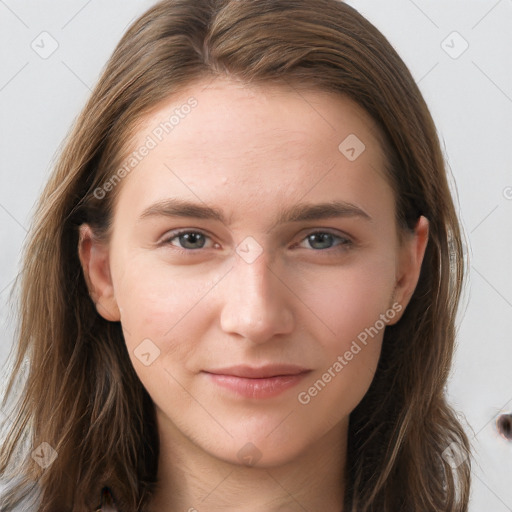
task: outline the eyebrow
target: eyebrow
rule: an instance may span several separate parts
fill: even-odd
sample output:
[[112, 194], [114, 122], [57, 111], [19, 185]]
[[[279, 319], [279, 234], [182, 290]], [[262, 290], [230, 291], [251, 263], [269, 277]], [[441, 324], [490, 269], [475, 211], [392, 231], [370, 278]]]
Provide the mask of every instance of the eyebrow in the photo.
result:
[[[279, 213], [277, 220], [272, 227], [274, 227], [280, 224], [304, 221], [320, 220], [328, 218], [351, 217], [358, 217], [369, 222], [373, 220], [369, 214], [359, 207], [351, 203], [343, 201], [332, 201], [321, 203], [299, 203], [287, 209], [282, 209]], [[154, 204], [145, 209], [140, 216], [139, 220], [156, 216], [193, 218], [219, 221], [224, 224], [229, 225], [228, 221], [220, 209], [197, 203], [175, 198], [170, 198]]]
[[177, 217], [184, 217], [206, 219], [216, 220], [223, 223], [227, 222], [221, 210], [209, 206], [175, 198], [171, 198], [157, 202], [145, 209], [140, 216], [138, 220], [142, 220], [148, 217], [158, 216]]

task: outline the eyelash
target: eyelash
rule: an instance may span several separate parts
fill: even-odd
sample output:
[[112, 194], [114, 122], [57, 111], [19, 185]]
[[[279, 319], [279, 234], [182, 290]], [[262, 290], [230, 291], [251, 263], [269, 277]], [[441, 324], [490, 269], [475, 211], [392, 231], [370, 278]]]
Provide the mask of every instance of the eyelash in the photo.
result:
[[[316, 249], [310, 248], [309, 250], [316, 252], [328, 252], [330, 253], [338, 251], [345, 251], [352, 247], [355, 243], [350, 239], [333, 233], [329, 231], [318, 230], [316, 231], [311, 231], [302, 238], [300, 242], [294, 245], [294, 247], [304, 241], [312, 235], [325, 234], [331, 235], [335, 239], [336, 239], [342, 242], [325, 249]], [[173, 232], [162, 241], [159, 245], [166, 246], [172, 245], [173, 249], [180, 253], [189, 255], [194, 252], [198, 252], [203, 248], [193, 249], [189, 249], [175, 246], [171, 242], [180, 236], [186, 234], [198, 234], [202, 235], [206, 238], [211, 238], [207, 234], [197, 230], [178, 230], [180, 231]]]

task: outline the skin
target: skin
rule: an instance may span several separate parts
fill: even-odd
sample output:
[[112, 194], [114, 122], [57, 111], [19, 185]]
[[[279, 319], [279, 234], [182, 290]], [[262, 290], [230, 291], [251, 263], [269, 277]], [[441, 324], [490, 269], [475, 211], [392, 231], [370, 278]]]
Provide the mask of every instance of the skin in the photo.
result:
[[[402, 308], [386, 325], [398, 322], [416, 286], [428, 237], [428, 221], [421, 216], [415, 230], [400, 241], [396, 224], [394, 192], [386, 179], [384, 158], [375, 123], [359, 106], [341, 95], [317, 91], [299, 91], [280, 85], [248, 86], [226, 79], [216, 79], [213, 83], [198, 82], [161, 104], [139, 124], [131, 147], [139, 148], [157, 125], [193, 95], [199, 103], [118, 185], [111, 239], [106, 244], [93, 240], [89, 226], [82, 225], [79, 253], [92, 298], [104, 319], [122, 322], [126, 344], [136, 372], [155, 403], [161, 446], [158, 480], [160, 484], [150, 509], [163, 512], [194, 511], [262, 512], [318, 510], [340, 512], [343, 502], [348, 417], [369, 388], [379, 359], [384, 329], [380, 330], [307, 405], [298, 401], [298, 393], [309, 389], [350, 348], [353, 341], [395, 305]], [[313, 370], [296, 386], [271, 399], [244, 398], [212, 383], [204, 370], [240, 364], [259, 366], [272, 363], [293, 363]], [[343, 200], [365, 211], [370, 219], [355, 215], [279, 223], [280, 213], [300, 203], [315, 204]], [[172, 197], [219, 209], [226, 221], [193, 217], [154, 215], [139, 218], [144, 210], [155, 203]], [[360, 156], [351, 162], [337, 147], [352, 133], [366, 145]], [[139, 360], [134, 352], [146, 338], [161, 352], [148, 367]], [[254, 261], [248, 263], [235, 249], [250, 235], [254, 240], [248, 252], [262, 251]], [[204, 233], [191, 242], [174, 235], [180, 229]], [[312, 239], [307, 235], [328, 232], [335, 236]], [[239, 453], [252, 455], [250, 462]]]

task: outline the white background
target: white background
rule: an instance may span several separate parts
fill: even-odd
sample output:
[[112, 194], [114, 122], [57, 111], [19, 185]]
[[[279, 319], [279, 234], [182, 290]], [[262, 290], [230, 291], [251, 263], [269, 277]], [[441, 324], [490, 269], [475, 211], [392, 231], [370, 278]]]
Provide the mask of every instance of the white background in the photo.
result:
[[[512, 164], [510, 154], [512, 143], [512, 0], [451, 1], [403, 0], [372, 1], [352, 0], [351, 4], [370, 20], [386, 35], [410, 68], [424, 95], [434, 117], [452, 175], [453, 189], [468, 242], [469, 276], [460, 317], [456, 360], [448, 388], [450, 400], [465, 422], [474, 448], [472, 502], [470, 512], [512, 512], [512, 445], [497, 434], [495, 420], [500, 411], [512, 411], [512, 271]], [[20, 251], [34, 204], [47, 178], [60, 144], [88, 96], [111, 52], [130, 22], [155, 2], [128, 0], [40, 1], [0, 0], [0, 334], [0, 363], [6, 359], [13, 341], [13, 320], [6, 301], [19, 267]], [[48, 52], [53, 44], [59, 45], [49, 57], [43, 59], [32, 47]]]

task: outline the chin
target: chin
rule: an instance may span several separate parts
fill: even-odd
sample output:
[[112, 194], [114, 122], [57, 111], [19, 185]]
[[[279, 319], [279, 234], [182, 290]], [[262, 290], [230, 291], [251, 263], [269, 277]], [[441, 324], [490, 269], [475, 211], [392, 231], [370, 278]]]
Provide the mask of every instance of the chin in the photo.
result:
[[306, 451], [309, 444], [313, 444], [313, 440], [309, 443], [295, 433], [293, 440], [289, 439], [286, 441], [278, 437], [271, 439], [273, 434], [262, 433], [261, 431], [253, 436], [249, 434], [231, 439], [227, 443], [219, 444], [217, 441], [212, 447], [205, 447], [208, 452], [216, 458], [228, 463], [241, 466], [265, 469], [286, 465], [299, 457]]

